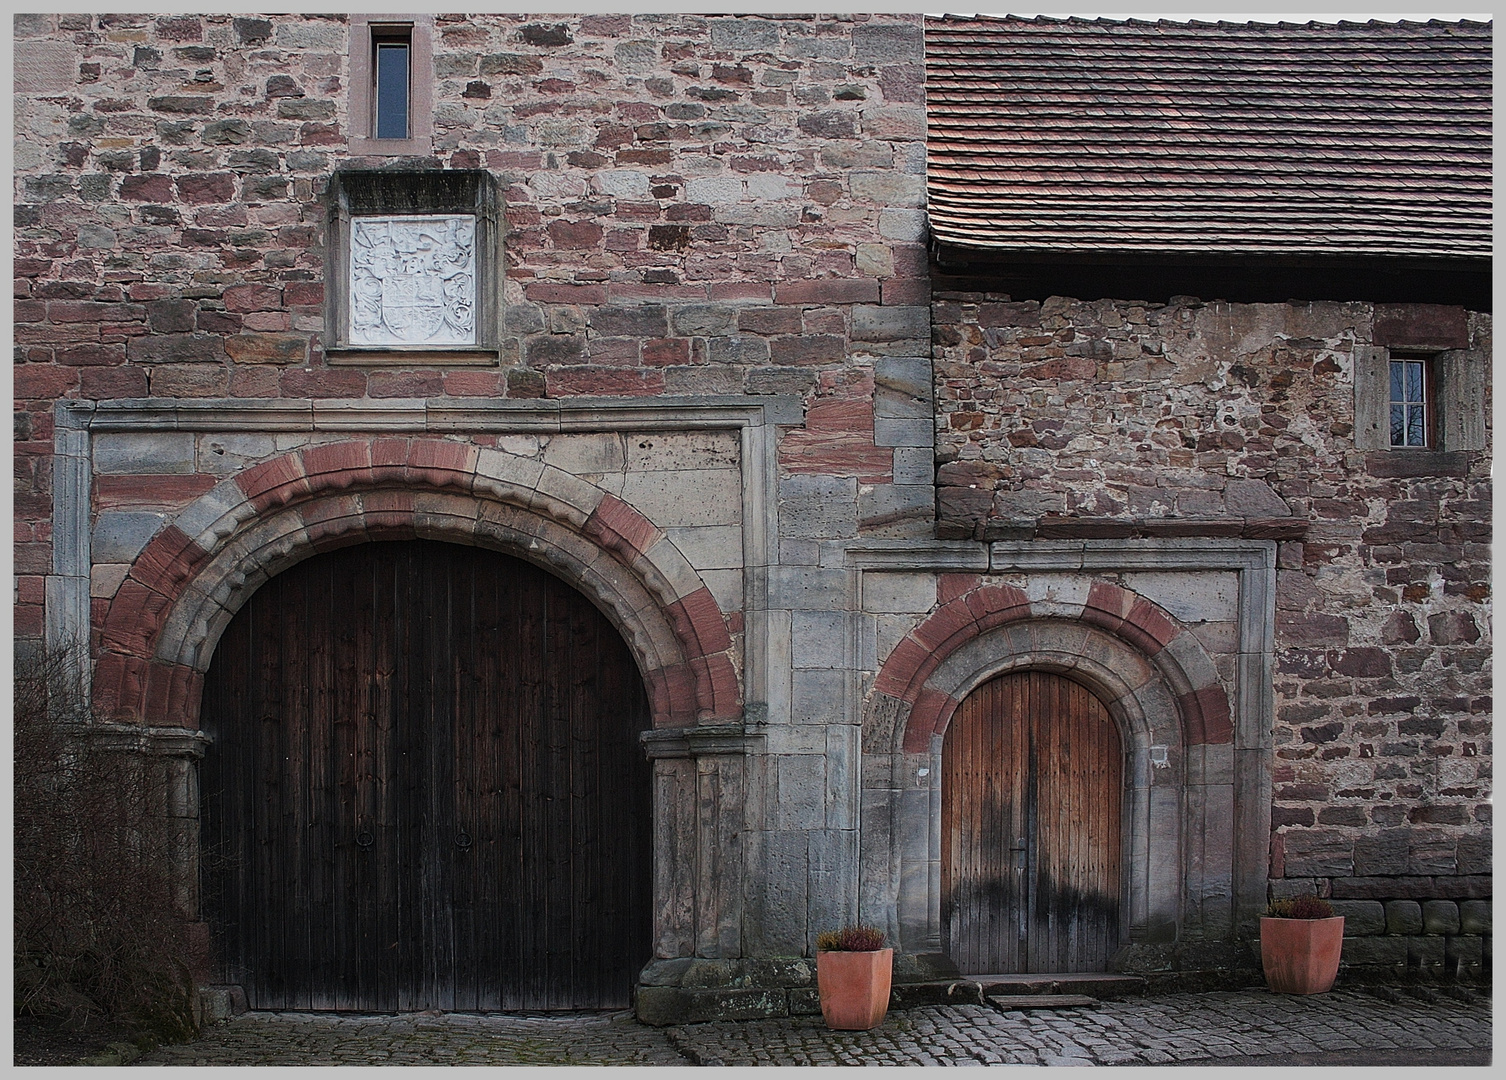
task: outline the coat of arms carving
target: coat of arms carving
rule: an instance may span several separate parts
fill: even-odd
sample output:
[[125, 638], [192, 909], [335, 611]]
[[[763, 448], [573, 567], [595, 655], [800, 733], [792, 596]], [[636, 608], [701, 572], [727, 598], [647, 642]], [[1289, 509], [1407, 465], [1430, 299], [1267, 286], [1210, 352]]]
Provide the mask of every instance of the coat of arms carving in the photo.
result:
[[475, 217], [466, 215], [362, 217], [352, 220], [350, 251], [350, 344], [360, 346], [422, 345], [441, 346], [476, 344]]

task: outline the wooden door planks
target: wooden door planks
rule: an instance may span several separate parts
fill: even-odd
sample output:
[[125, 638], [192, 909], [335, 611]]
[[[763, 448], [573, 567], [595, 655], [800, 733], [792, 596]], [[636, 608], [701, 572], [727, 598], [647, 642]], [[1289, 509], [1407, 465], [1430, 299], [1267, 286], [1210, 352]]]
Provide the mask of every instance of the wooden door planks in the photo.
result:
[[1123, 762], [1119, 734], [1103, 706], [1084, 686], [1047, 671], [1030, 671], [997, 677], [977, 688], [958, 709], [944, 738], [942, 770], [942, 926], [951, 956], [963, 971], [998, 973], [1103, 971], [1118, 943]]
[[203, 770], [206, 894], [223, 976], [242, 983], [255, 1008], [394, 1009], [564, 1009], [626, 1006], [637, 969], [649, 956], [649, 769], [636, 740], [648, 721], [648, 704], [631, 657], [616, 630], [584, 597], [537, 567], [483, 550], [417, 541], [367, 544], [312, 558], [265, 584], [228, 626], [206, 681], [203, 725], [213, 739]]

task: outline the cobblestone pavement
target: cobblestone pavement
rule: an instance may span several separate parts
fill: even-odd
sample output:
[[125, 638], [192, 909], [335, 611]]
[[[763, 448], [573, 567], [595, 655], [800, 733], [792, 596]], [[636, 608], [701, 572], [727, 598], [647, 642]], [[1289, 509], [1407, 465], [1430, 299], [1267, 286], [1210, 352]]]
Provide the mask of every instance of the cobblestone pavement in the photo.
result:
[[539, 1017], [460, 1014], [408, 1014], [397, 1016], [255, 1013], [215, 1026], [194, 1044], [162, 1048], [138, 1060], [141, 1065], [499, 1064], [734, 1065], [930, 1064], [1143, 1065], [1182, 1063], [1293, 1063], [1486, 1064], [1491, 1043], [1491, 1010], [1488, 996], [1467, 1004], [1444, 996], [1431, 1004], [1410, 997], [1393, 1003], [1365, 993], [1339, 991], [1309, 999], [1248, 990], [1162, 996], [1103, 1003], [1100, 1007], [1002, 1011], [986, 1006], [925, 1007], [892, 1012], [881, 1027], [871, 1032], [831, 1032], [815, 1017], [699, 1024], [658, 1030], [637, 1024], [628, 1013]]

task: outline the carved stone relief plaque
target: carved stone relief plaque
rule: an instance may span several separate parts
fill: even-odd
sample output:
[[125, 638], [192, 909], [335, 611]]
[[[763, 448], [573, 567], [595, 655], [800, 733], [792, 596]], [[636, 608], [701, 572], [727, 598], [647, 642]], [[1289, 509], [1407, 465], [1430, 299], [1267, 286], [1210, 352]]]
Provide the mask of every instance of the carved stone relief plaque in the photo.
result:
[[349, 298], [350, 344], [357, 346], [425, 345], [429, 346], [476, 345], [476, 218], [469, 215], [356, 217], [351, 221]]

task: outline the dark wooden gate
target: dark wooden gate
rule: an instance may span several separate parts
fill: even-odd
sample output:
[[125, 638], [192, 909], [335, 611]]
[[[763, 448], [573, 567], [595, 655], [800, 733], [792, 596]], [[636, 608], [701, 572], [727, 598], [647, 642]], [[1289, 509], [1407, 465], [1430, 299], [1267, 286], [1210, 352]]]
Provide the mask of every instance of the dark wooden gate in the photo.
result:
[[977, 688], [958, 708], [944, 737], [942, 771], [942, 919], [950, 957], [966, 973], [1105, 971], [1118, 942], [1121, 850], [1122, 752], [1117, 731], [1101, 702], [1083, 686], [1051, 673], [1032, 671], [998, 677]]
[[201, 724], [212, 739], [201, 772], [206, 904], [224, 977], [244, 985], [252, 1008], [391, 1011], [622, 1008], [639, 971], [650, 955], [650, 771], [636, 736], [649, 725], [648, 704], [633, 661], [620, 635], [581, 594], [533, 565], [486, 550], [427, 541], [368, 543], [311, 558], [267, 582], [236, 615], [220, 641], [205, 686]]

